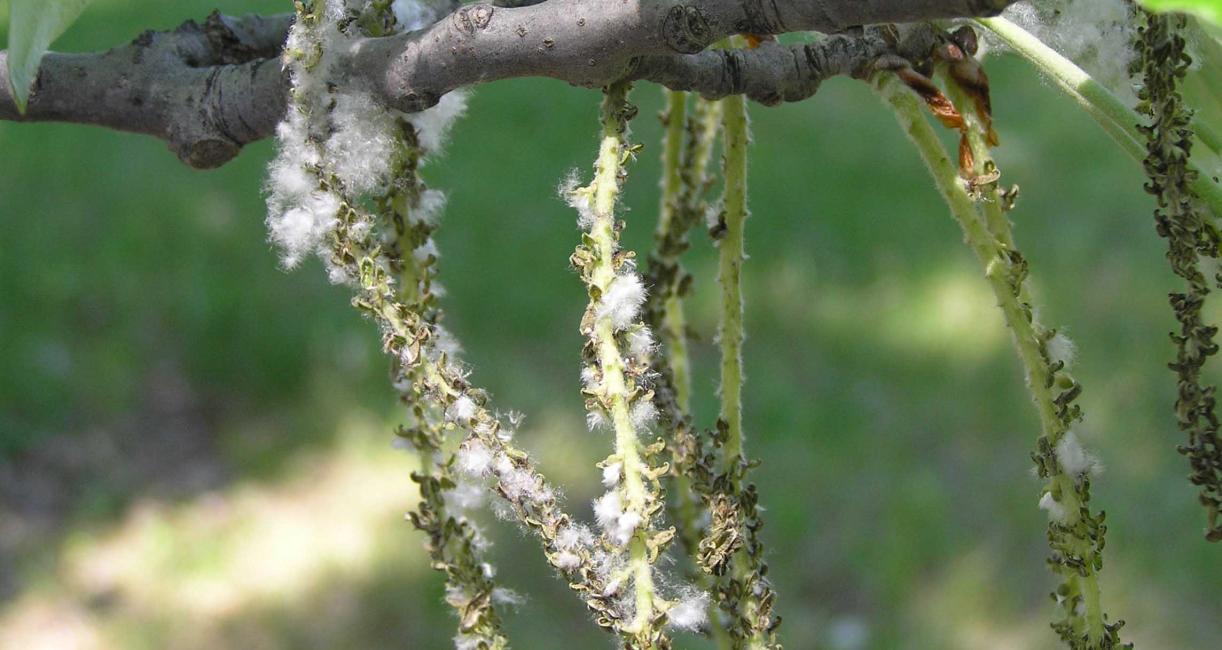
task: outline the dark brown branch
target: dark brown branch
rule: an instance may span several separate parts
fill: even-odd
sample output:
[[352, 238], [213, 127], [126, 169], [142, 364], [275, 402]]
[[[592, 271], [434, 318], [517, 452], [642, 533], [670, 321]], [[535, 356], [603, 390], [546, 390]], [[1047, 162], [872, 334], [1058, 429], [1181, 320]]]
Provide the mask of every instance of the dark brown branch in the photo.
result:
[[[344, 83], [363, 85], [378, 93], [387, 106], [410, 112], [429, 107], [452, 89], [505, 78], [543, 76], [594, 88], [624, 78], [648, 80], [713, 97], [742, 93], [765, 104], [808, 98], [830, 75], [860, 75], [879, 55], [896, 53], [896, 42], [880, 30], [854, 30], [799, 47], [767, 43], [758, 49], [732, 52], [705, 51], [710, 44], [735, 33], [774, 34], [796, 31], [843, 32], [857, 25], [922, 21], [943, 18], [993, 14], [1014, 0], [615, 0], [548, 0], [544, 2], [500, 0], [509, 6], [463, 5], [425, 30], [381, 38], [357, 39], [343, 56], [340, 74]], [[9, 92], [4, 52], [0, 52], [0, 119], [23, 121], [63, 121], [98, 125], [162, 137], [186, 164], [213, 168], [233, 158], [245, 144], [271, 135], [285, 112], [288, 83], [277, 58], [292, 16], [228, 18], [213, 14], [202, 26], [192, 21], [169, 33], [147, 32], [128, 45], [100, 54], [49, 54], [43, 60], [25, 115], [18, 114]]]

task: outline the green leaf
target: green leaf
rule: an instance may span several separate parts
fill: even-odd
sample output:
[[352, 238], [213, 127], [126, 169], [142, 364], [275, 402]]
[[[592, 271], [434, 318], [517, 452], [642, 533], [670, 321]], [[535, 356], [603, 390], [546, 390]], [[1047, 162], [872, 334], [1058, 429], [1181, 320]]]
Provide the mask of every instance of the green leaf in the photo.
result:
[[24, 113], [30, 91], [35, 80], [40, 61], [52, 42], [70, 26], [92, 0], [11, 0], [10, 7], [9, 37], [7, 65], [11, 90], [19, 111]]
[[1195, 15], [1205, 22], [1217, 26], [1222, 26], [1222, 0], [1139, 0], [1140, 4], [1153, 11], [1178, 11]]

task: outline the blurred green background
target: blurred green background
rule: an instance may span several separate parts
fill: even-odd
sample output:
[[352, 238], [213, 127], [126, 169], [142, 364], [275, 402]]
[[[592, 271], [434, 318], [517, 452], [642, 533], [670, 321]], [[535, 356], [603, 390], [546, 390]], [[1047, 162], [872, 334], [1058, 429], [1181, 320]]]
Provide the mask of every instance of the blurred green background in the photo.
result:
[[[416, 499], [408, 475], [418, 461], [389, 447], [398, 413], [374, 332], [315, 263], [285, 274], [265, 239], [260, 188], [272, 144], [262, 142], [219, 171], [191, 171], [154, 139], [79, 126], [0, 124], [0, 648], [446, 648], [453, 626], [416, 532], [401, 518]], [[748, 266], [747, 426], [763, 499], [784, 639], [790, 648], [1055, 648], [1042, 512], [1029, 457], [1038, 428], [992, 297], [918, 159], [881, 103], [859, 82], [838, 79], [802, 105], [752, 109], [754, 124]], [[1144, 648], [1222, 648], [1222, 547], [1207, 545], [1172, 415], [1170, 276], [1138, 169], [1091, 122], [1018, 60], [990, 60], [1004, 180], [1024, 188], [1014, 219], [1048, 323], [1063, 324], [1079, 345], [1085, 419], [1078, 432], [1108, 468], [1091, 492], [1110, 522], [1103, 583], [1107, 612], [1128, 621], [1123, 636]], [[528, 413], [521, 440], [566, 493], [571, 510], [587, 517], [607, 439], [585, 430], [577, 383], [584, 290], [566, 260], [578, 238], [573, 214], [556, 197], [557, 182], [573, 167], [587, 174], [595, 151], [596, 92], [530, 79], [479, 88], [444, 157], [428, 165], [427, 179], [452, 196], [439, 237], [449, 325], [461, 336], [477, 382], [491, 389], [499, 406]], [[526, 538], [512, 526], [490, 520], [501, 583], [529, 596], [507, 621], [516, 648], [540, 649], [611, 647]], [[93, 51], [125, 42], [144, 28], [168, 28], [217, 7], [228, 13], [284, 10], [288, 2], [268, 0], [145, 2], [99, 0], [56, 48]], [[660, 90], [641, 85], [635, 135], [646, 146], [626, 189], [627, 242], [640, 251], [648, 244], [656, 212]], [[715, 413], [715, 265], [707, 239], [698, 236], [692, 257], [699, 421], [707, 425]]]

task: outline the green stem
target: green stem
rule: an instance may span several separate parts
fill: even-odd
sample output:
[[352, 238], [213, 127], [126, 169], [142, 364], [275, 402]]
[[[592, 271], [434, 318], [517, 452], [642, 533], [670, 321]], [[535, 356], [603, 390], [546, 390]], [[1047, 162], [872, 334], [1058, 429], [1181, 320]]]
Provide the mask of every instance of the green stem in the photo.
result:
[[[679, 91], [667, 91], [666, 129], [664, 139], [662, 196], [657, 231], [659, 241], [664, 240], [675, 226], [675, 220], [684, 187], [682, 155], [686, 121], [687, 93]], [[659, 336], [667, 351], [666, 360], [670, 369], [678, 408], [685, 413], [689, 411], [691, 387], [690, 357], [687, 350], [686, 323], [682, 297], [676, 287], [669, 287], [665, 300]], [[678, 259], [667, 260], [677, 265]]]
[[[926, 120], [918, 100], [892, 75], [880, 75], [876, 82], [876, 90], [893, 109], [899, 122], [925, 163], [937, 187], [964, 233], [966, 242], [978, 258], [1013, 336], [1016, 350], [1026, 376], [1026, 382], [1037, 410], [1047, 450], [1054, 449], [1067, 431], [1069, 419], [1053, 391], [1073, 387], [1072, 380], [1052, 368], [1043, 348], [1049, 333], [1036, 323], [1025, 283], [1026, 270], [1024, 262], [1010, 241], [1010, 226], [995, 195], [995, 187], [987, 189], [993, 196], [986, 196], [983, 215], [967, 191], [936, 133]], [[1111, 630], [1105, 628], [1094, 560], [1098, 552], [1094, 542], [1079, 534], [1089, 522], [1082, 519], [1090, 516], [1085, 503], [1085, 489], [1077, 486], [1074, 478], [1066, 475], [1054, 460], [1048, 461], [1049, 489], [1066, 513], [1066, 521], [1052, 525], [1058, 535], [1067, 530], [1071, 536], [1066, 543], [1072, 555], [1085, 560], [1081, 569], [1063, 570], [1069, 592], [1081, 596], [1085, 611], [1081, 619], [1090, 648], [1100, 647]], [[973, 150], [983, 165], [987, 160], [987, 146]], [[1077, 617], [1069, 610], [1070, 625]]]
[[[691, 216], [705, 181], [704, 176], [720, 119], [711, 125], [707, 124], [708, 106], [718, 103], [699, 100], [689, 139], [687, 114], [688, 92], [666, 90], [667, 107], [663, 117], [665, 127], [662, 162], [662, 194], [656, 235], [657, 245], [650, 260], [651, 271], [669, 269], [664, 281], [668, 286], [653, 285], [653, 299], [661, 291], [662, 307], [660, 316], [655, 321], [664, 352], [661, 361], [668, 368], [674, 396], [672, 427], [687, 427], [690, 418], [691, 374], [683, 293], [681, 289], [683, 273], [679, 257], [686, 248], [688, 231], [695, 221]], [[700, 496], [693, 491], [693, 484], [675, 459], [676, 470], [673, 475], [675, 507], [673, 513], [685, 548], [694, 554], [700, 542]], [[716, 647], [725, 650], [731, 648], [731, 640], [718, 614], [719, 606], [711, 601], [708, 607], [709, 633]], [[714, 583], [708, 574], [698, 570], [695, 581], [707, 592]]]
[[593, 219], [584, 240], [590, 258], [583, 273], [590, 287], [591, 303], [589, 309], [594, 316], [589, 335], [601, 377], [602, 401], [611, 417], [615, 440], [614, 460], [621, 464], [620, 493], [624, 512], [638, 514], [640, 519], [629, 540], [627, 571], [633, 586], [633, 618], [621, 628], [633, 647], [650, 647], [662, 634], [655, 624], [659, 612], [652, 572], [651, 523], [657, 497], [650, 489], [656, 481], [643, 457], [644, 453], [632, 415], [633, 402], [646, 398], [627, 375], [625, 359], [613, 320], [609, 315], [599, 315], [599, 299], [608, 292], [623, 266], [615, 220], [615, 209], [625, 152], [623, 139], [626, 129], [627, 94], [630, 84], [616, 83], [607, 88], [601, 111], [602, 134], [594, 179], [590, 186], [576, 191], [585, 193], [589, 200]]
[[720, 418], [725, 428], [725, 440], [723, 448], [723, 470], [730, 474], [737, 492], [739, 477], [739, 466], [745, 462], [743, 441], [742, 410], [742, 346], [744, 338], [741, 269], [744, 258], [744, 227], [747, 216], [747, 153], [749, 136], [747, 122], [745, 97], [735, 96], [722, 100], [723, 112], [725, 197], [724, 202], [724, 230], [719, 239], [719, 280], [721, 291], [721, 313], [719, 339], [721, 358], [721, 403]]
[[[1116, 142], [1132, 159], [1140, 164], [1145, 158], [1147, 153], [1143, 145], [1144, 139], [1136, 127], [1144, 121], [1139, 115], [1077, 65], [1016, 24], [1002, 17], [975, 19], [982, 25], [1056, 81], [1057, 85], [1080, 105]], [[1190, 160], [1187, 166], [1197, 174], [1189, 187], [1210, 207], [1215, 219], [1222, 218], [1222, 186]]]
[[[746, 101], [741, 95], [722, 100], [724, 147], [723, 174], [725, 183], [723, 229], [718, 237], [719, 261], [718, 277], [721, 290], [721, 314], [719, 336], [721, 359], [720, 415], [719, 422], [724, 438], [722, 448], [722, 469], [729, 481], [729, 491], [740, 516], [756, 519], [755, 509], [745, 504], [743, 482], [747, 467], [744, 446], [742, 408], [744, 317], [741, 270], [745, 259], [744, 242], [745, 223], [749, 213], [747, 200], [748, 149], [750, 140]], [[770, 616], [762, 605], [759, 587], [763, 569], [754, 530], [747, 530], [743, 544], [734, 554], [731, 563], [731, 580], [738, 584], [741, 599], [736, 605], [736, 614], [741, 621], [735, 646], [755, 650], [777, 647], [771, 637]]]

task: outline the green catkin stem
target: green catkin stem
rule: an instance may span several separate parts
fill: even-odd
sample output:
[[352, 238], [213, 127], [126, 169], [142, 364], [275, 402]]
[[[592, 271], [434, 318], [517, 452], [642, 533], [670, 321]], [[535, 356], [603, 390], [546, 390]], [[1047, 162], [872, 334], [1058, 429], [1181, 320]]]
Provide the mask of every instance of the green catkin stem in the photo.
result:
[[[357, 285], [352, 305], [376, 322], [382, 334], [384, 350], [395, 360], [396, 380], [408, 380], [400, 397], [413, 408], [414, 423], [397, 431], [428, 458], [439, 452], [444, 459], [412, 477], [420, 486], [421, 503], [410, 517], [429, 537], [427, 548], [433, 563], [447, 575], [447, 600], [460, 617], [459, 638], [464, 644], [474, 642], [483, 650], [508, 649], [493, 602], [494, 586], [478, 557], [478, 534], [468, 520], [446, 514], [445, 492], [453, 487], [453, 453], [446, 439], [452, 430], [467, 431], [467, 442], [476, 440], [495, 452], [499, 463], [493, 474], [498, 482], [495, 490], [510, 506], [518, 521], [541, 539], [549, 561], [595, 614], [600, 625], [610, 629], [612, 605], [603, 595], [607, 586], [595, 572], [589, 542], [557, 544], [560, 531], [572, 532], [570, 520], [555, 501], [555, 492], [531, 464], [527, 455], [497, 434], [500, 423], [484, 405], [486, 394], [466, 382], [466, 372], [437, 349], [439, 310], [430, 289], [433, 265], [411, 253], [426, 243], [433, 227], [411, 218], [422, 188], [414, 173], [419, 151], [411, 126], [403, 125], [403, 159], [393, 162], [394, 189], [370, 201], [347, 195], [338, 179], [319, 167], [307, 168], [317, 179], [319, 187], [342, 201], [335, 228], [328, 237], [330, 264]], [[293, 90], [292, 109], [302, 112], [317, 125], [324, 125], [328, 109], [311, 94]], [[462, 398], [475, 401], [475, 414], [465, 423], [451, 420], [446, 410]], [[297, 3], [298, 24], [315, 30], [319, 21], [314, 2]], [[309, 50], [288, 52], [305, 71], [322, 56], [319, 46]], [[528, 496], [508, 493], [504, 488], [507, 475], [519, 487], [525, 477], [536, 484]]]
[[[412, 478], [420, 485], [421, 503], [409, 516], [413, 524], [429, 536], [428, 549], [434, 566], [446, 574], [447, 600], [460, 619], [459, 632], [469, 638], [477, 639], [490, 650], [508, 648], [508, 642], [500, 629], [500, 620], [489, 599], [495, 586], [485, 573], [475, 548], [475, 531], [468, 522], [449, 513], [444, 493], [452, 487], [453, 452], [445, 450], [447, 433], [444, 423], [444, 406], [421, 391], [422, 386], [435, 385], [435, 370], [429, 363], [401, 369], [411, 384], [403, 399], [412, 406], [415, 424], [412, 428], [402, 430], [419, 453], [422, 467], [420, 473]], [[391, 295], [392, 300], [417, 315], [420, 324], [435, 323], [438, 315], [434, 297], [428, 290], [432, 272], [425, 263], [417, 261], [412, 251], [427, 240], [427, 234], [415, 244], [408, 233], [418, 230], [410, 225], [395, 234], [396, 246], [383, 248], [379, 252], [389, 268], [401, 268], [401, 273]], [[413, 199], [392, 194], [386, 205], [398, 204], [410, 211]], [[404, 214], [391, 215], [395, 224], [409, 224]], [[407, 176], [414, 176], [414, 168], [408, 167]], [[418, 181], [411, 177], [409, 185], [415, 187]], [[370, 292], [376, 284], [367, 284], [365, 289]]]
[[[682, 285], [685, 274], [679, 259], [688, 246], [688, 232], [699, 220], [699, 198], [705, 186], [705, 173], [721, 119], [708, 120], [710, 114], [718, 117], [720, 103], [697, 99], [692, 120], [687, 119], [688, 92], [665, 90], [667, 107], [662, 116], [664, 127], [662, 193], [654, 249], [651, 253], [649, 271], [651, 290], [648, 316], [661, 341], [661, 356], [653, 363], [664, 368], [668, 376], [660, 374], [660, 381], [669, 381], [673, 404], [660, 400], [660, 407], [671, 411], [668, 416], [672, 429], [694, 436], [690, 428], [691, 371]], [[672, 453], [674, 496], [673, 514], [684, 549], [691, 556], [697, 552], [701, 536], [701, 497], [695, 492], [681, 453]], [[708, 604], [709, 634], [716, 647], [725, 650], [731, 648], [731, 640], [719, 615], [717, 602]], [[713, 587], [712, 576], [699, 570], [695, 577], [697, 584], [706, 591]], [[662, 304], [659, 311], [652, 303], [659, 300]], [[677, 433], [672, 445], [679, 445]]]
[[[623, 628], [634, 647], [650, 647], [661, 634], [655, 625], [657, 612], [650, 548], [651, 522], [657, 497], [651, 493], [647, 475], [652, 469], [644, 462], [642, 447], [631, 413], [633, 400], [643, 399], [626, 375], [624, 357], [611, 317], [595, 317], [590, 337], [601, 374], [601, 386], [615, 436], [615, 456], [621, 464], [621, 491], [624, 511], [640, 514], [641, 520], [628, 542], [628, 571], [633, 587], [633, 618]], [[615, 210], [623, 168], [628, 83], [616, 83], [607, 88], [601, 111], [602, 134], [594, 179], [589, 187], [593, 220], [586, 238], [590, 253], [589, 282], [599, 297], [609, 290], [622, 264], [618, 249], [619, 239], [615, 221]], [[592, 290], [592, 309], [597, 310], [597, 301]]]
[[724, 590], [734, 595], [728, 603], [735, 618], [735, 648], [765, 649], [779, 647], [774, 639], [771, 612], [772, 591], [763, 580], [764, 566], [760, 544], [756, 536], [759, 521], [755, 503], [754, 485], [745, 490], [743, 484], [748, 464], [744, 449], [742, 407], [744, 320], [741, 273], [744, 260], [744, 228], [749, 213], [747, 199], [747, 173], [750, 136], [745, 96], [734, 96], [721, 100], [724, 144], [723, 175], [725, 184], [722, 222], [715, 228], [719, 253], [718, 279], [721, 290], [721, 313], [719, 330], [720, 362], [720, 409], [718, 425], [722, 438], [721, 469], [727, 479], [728, 503], [737, 512], [731, 521], [740, 527], [744, 542], [735, 549], [731, 559], [729, 580], [734, 586]]
[[[554, 492], [529, 462], [528, 455], [497, 435], [499, 423], [484, 404], [483, 392], [467, 384], [464, 371], [430, 348], [434, 332], [428, 319], [415, 308], [402, 302], [387, 271], [394, 261], [370, 234], [360, 238], [352, 237], [350, 227], [357, 209], [348, 204], [341, 212], [341, 223], [332, 242], [332, 259], [359, 280], [359, 291], [353, 305], [373, 318], [381, 328], [387, 353], [402, 358], [404, 349], [420, 343], [415, 360], [402, 370], [413, 379], [410, 400], [420, 405], [433, 405], [441, 411], [464, 396], [477, 400], [475, 414], [470, 420], [468, 440], [477, 440], [500, 456], [511, 460], [513, 466], [537, 478], [542, 496], [511, 498], [499, 490], [520, 522], [538, 536], [548, 554], [548, 560], [569, 579], [570, 587], [582, 597], [604, 627], [613, 627], [606, 614], [611, 606], [601, 595], [606, 585], [594, 576], [588, 549], [577, 549], [581, 562], [575, 567], [558, 563], [557, 532], [569, 525], [569, 518], [554, 500]], [[444, 565], [448, 580], [462, 587], [469, 598], [466, 603], [450, 603], [458, 609], [464, 636], [478, 638], [488, 650], [508, 648], [490, 598], [493, 587], [473, 553], [473, 531], [467, 523], [448, 523], [431, 504], [443, 505], [441, 477], [429, 477], [421, 482], [422, 492], [430, 506], [423, 522], [442, 543], [429, 547], [434, 561]], [[436, 467], [448, 473], [449, 461]]]
[[720, 377], [721, 410], [719, 416], [725, 427], [725, 441], [723, 447], [723, 470], [730, 475], [736, 492], [739, 484], [739, 466], [745, 463], [742, 424], [742, 347], [744, 339], [741, 270], [744, 259], [744, 227], [747, 216], [747, 155], [749, 140], [745, 98], [740, 95], [722, 100], [723, 112], [725, 197], [724, 202], [724, 231], [718, 239], [719, 259], [718, 279], [721, 289], [721, 316], [719, 339], [721, 356]]
[[[663, 155], [663, 185], [657, 232], [657, 240], [664, 240], [675, 227], [676, 214], [680, 209], [679, 203], [684, 188], [683, 159], [683, 145], [685, 137], [687, 92], [668, 90]], [[677, 406], [684, 414], [690, 411], [691, 380], [690, 359], [687, 349], [686, 322], [682, 297], [675, 287], [668, 287], [659, 332], [659, 337], [667, 352], [666, 361], [669, 367]], [[677, 258], [665, 260], [677, 265]]]
[[[1073, 62], [1064, 57], [1019, 26], [1002, 17], [975, 19], [978, 23], [996, 35], [1008, 45], [1053, 79], [1061, 89], [1078, 103], [1113, 139], [1132, 159], [1140, 164], [1145, 158], [1144, 138], [1136, 126], [1143, 121], [1139, 115]], [[1189, 186], [1211, 209], [1214, 220], [1222, 218], [1222, 186], [1192, 161], [1188, 161], [1188, 167], [1195, 175]]]
[[[1058, 591], [1063, 600], [1065, 620], [1053, 626], [1073, 648], [1119, 648], [1117, 631], [1122, 623], [1107, 626], [1103, 612], [1097, 578], [1103, 534], [1102, 515], [1092, 516], [1087, 506], [1089, 479], [1069, 477], [1059, 465], [1053, 451], [1078, 413], [1068, 407], [1078, 385], [1051, 363], [1044, 347], [1051, 334], [1035, 321], [1025, 282], [1027, 264], [1010, 242], [1010, 226], [1000, 210], [995, 183], [985, 189], [986, 213], [996, 208], [997, 212], [983, 215], [967, 191], [934, 130], [925, 119], [919, 101], [892, 75], [879, 75], [874, 85], [882, 98], [893, 109], [900, 124], [926, 164], [937, 187], [964, 232], [966, 242], [978, 257], [1011, 333], [1041, 425], [1040, 451], [1036, 458], [1041, 476], [1049, 480], [1048, 490], [1066, 512], [1064, 523], [1050, 522], [1049, 537], [1054, 549], [1054, 566], [1066, 581]], [[975, 152], [982, 164], [989, 164], [986, 146]], [[1079, 598], [1084, 612], [1076, 612]]]
[[[431, 270], [410, 253], [427, 239], [427, 231], [419, 242], [403, 236], [410, 227], [392, 207], [397, 200], [405, 209], [414, 204], [419, 183], [415, 173], [419, 152], [411, 126], [404, 125], [399, 152], [392, 164], [397, 187], [410, 188], [407, 192], [390, 191], [372, 201], [376, 208], [372, 213], [359, 212], [352, 206], [361, 202], [348, 194], [340, 181], [322, 168], [310, 168], [321, 188], [344, 200], [331, 241], [332, 261], [361, 284], [355, 303], [368, 313], [376, 313], [389, 303], [399, 305], [402, 311], [414, 311], [420, 324], [435, 322], [439, 313], [428, 287]], [[411, 427], [400, 427], [398, 433], [413, 445], [422, 460], [422, 471], [412, 474], [412, 480], [419, 485], [420, 503], [409, 515], [413, 525], [427, 535], [426, 548], [434, 566], [446, 576], [447, 600], [460, 618], [459, 633], [466, 639], [474, 640], [489, 650], [504, 650], [509, 645], [501, 630], [500, 618], [492, 605], [493, 584], [477, 554], [475, 530], [463, 516], [449, 514], [444, 494], [452, 485], [447, 462], [432, 462], [433, 455], [445, 455], [446, 430], [441, 418], [444, 409], [431, 400], [420, 400], [418, 371], [395, 364], [395, 372], [412, 381], [400, 398], [411, 406]], [[321, 132], [328, 109], [321, 99], [294, 89], [292, 109], [302, 111]], [[320, 17], [316, 3], [297, 4], [297, 29], [317, 31]], [[390, 246], [376, 247], [367, 228], [360, 242], [351, 229], [357, 221], [385, 228]], [[306, 74], [322, 55], [321, 44], [309, 50], [288, 53], [300, 66], [298, 74]], [[396, 269], [407, 277], [391, 278], [388, 269]]]

